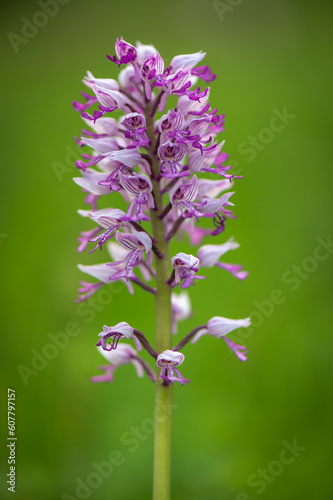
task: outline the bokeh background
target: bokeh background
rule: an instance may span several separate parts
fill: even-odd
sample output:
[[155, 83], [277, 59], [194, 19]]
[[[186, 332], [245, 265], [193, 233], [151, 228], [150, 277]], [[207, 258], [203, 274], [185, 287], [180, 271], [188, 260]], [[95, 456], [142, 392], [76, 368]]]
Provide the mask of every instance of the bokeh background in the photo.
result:
[[[234, 198], [236, 221], [230, 221], [221, 242], [233, 235], [242, 246], [230, 255], [229, 262], [241, 262], [251, 275], [241, 284], [225, 271], [207, 270], [208, 279], [191, 290], [194, 317], [179, 325], [179, 337], [216, 314], [237, 319], [252, 315], [253, 329], [233, 336], [249, 349], [249, 361], [241, 364], [223, 343], [207, 337], [183, 350], [187, 358], [181, 370], [192, 382], [175, 390], [172, 500], [281, 500], [332, 500], [333, 490], [330, 467], [332, 459], [332, 259], [332, 177], [331, 156], [332, 112], [330, 105], [332, 84], [331, 51], [332, 4], [328, 1], [268, 0], [205, 2], [197, 0], [128, 2], [69, 0], [33, 35], [29, 30], [22, 34], [23, 26], [42, 9], [36, 1], [2, 3], [2, 149], [0, 250], [2, 270], [1, 455], [1, 498], [44, 500], [87, 498], [102, 500], [148, 500], [151, 495], [153, 436], [146, 429], [135, 445], [124, 444], [123, 435], [131, 437], [135, 427], [148, 429], [153, 410], [154, 386], [146, 379], [137, 379], [132, 365], [118, 369], [115, 384], [90, 384], [101, 360], [94, 346], [102, 325], [125, 320], [153, 337], [152, 300], [139, 290], [131, 297], [119, 286], [105, 299], [81, 309], [73, 302], [81, 276], [76, 265], [103, 262], [103, 255], [76, 254], [78, 233], [88, 226], [75, 212], [84, 206], [82, 192], [72, 181], [78, 152], [72, 137], [80, 132], [81, 120], [70, 104], [85, 89], [80, 80], [88, 69], [99, 77], [117, 77], [116, 67], [105, 58], [106, 53], [113, 54], [115, 38], [121, 35], [127, 40], [154, 44], [167, 62], [176, 54], [205, 50], [207, 62], [219, 76], [212, 85], [211, 102], [226, 114], [225, 149], [244, 178], [237, 182]], [[16, 388], [17, 414], [17, 491], [15, 496], [6, 490], [6, 387]], [[97, 488], [75, 491], [95, 471], [93, 463], [104, 462], [117, 449], [125, 460]], [[47, 348], [51, 335], [67, 329], [77, 332], [63, 349]], [[39, 360], [39, 371], [31, 371], [34, 354], [46, 351], [50, 359]], [[303, 448], [293, 453], [283, 452], [288, 442]], [[284, 121], [272, 121], [276, 113], [288, 113]], [[291, 461], [281, 465], [281, 455]]]

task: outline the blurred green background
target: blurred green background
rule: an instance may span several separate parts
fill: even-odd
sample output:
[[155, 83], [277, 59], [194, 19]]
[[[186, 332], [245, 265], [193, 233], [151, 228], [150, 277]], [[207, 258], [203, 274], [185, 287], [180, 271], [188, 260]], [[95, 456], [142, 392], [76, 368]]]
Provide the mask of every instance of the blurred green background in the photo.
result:
[[[264, 500], [333, 499], [331, 474], [332, 384], [332, 248], [317, 241], [331, 241], [332, 186], [331, 149], [332, 115], [330, 104], [332, 85], [331, 52], [332, 4], [328, 1], [268, 0], [201, 2], [197, 0], [129, 2], [70, 0], [33, 35], [21, 32], [26, 19], [42, 24], [45, 19], [34, 15], [42, 9], [36, 1], [2, 3], [2, 150], [0, 250], [2, 267], [2, 324], [3, 338], [1, 372], [1, 496], [6, 500], [14, 495], [6, 490], [6, 388], [16, 388], [17, 414], [17, 499], [50, 500], [73, 498], [144, 500], [151, 498], [153, 435], [144, 431], [134, 452], [120, 437], [152, 418], [154, 387], [147, 379], [137, 379], [132, 365], [118, 369], [115, 384], [90, 384], [101, 360], [94, 346], [102, 325], [125, 320], [153, 338], [153, 301], [138, 289], [133, 297], [117, 286], [104, 304], [90, 305], [84, 316], [73, 302], [80, 278], [76, 263], [91, 264], [108, 260], [104, 255], [76, 254], [78, 233], [92, 226], [76, 214], [77, 208], [85, 208], [81, 191], [72, 181], [78, 152], [72, 136], [80, 133], [81, 121], [71, 104], [85, 88], [80, 81], [88, 69], [97, 77], [117, 77], [116, 66], [106, 60], [105, 53], [113, 54], [115, 38], [121, 35], [127, 40], [154, 44], [167, 62], [176, 54], [207, 51], [206, 61], [219, 76], [212, 86], [210, 102], [226, 114], [225, 149], [244, 178], [237, 182], [233, 199], [238, 220], [230, 221], [220, 242], [233, 235], [242, 246], [227, 261], [242, 263], [251, 275], [241, 284], [225, 271], [207, 270], [208, 278], [190, 291], [195, 316], [179, 325], [179, 338], [215, 314], [237, 319], [252, 315], [253, 328], [232, 337], [249, 347], [249, 361], [241, 364], [222, 342], [206, 337], [194, 346], [186, 346], [182, 373], [192, 381], [185, 387], [175, 387], [172, 500]], [[31, 370], [34, 348], [39, 354], [51, 341], [49, 335], [61, 332], [73, 321], [79, 330], [64, 349], [48, 351], [49, 359], [24, 382], [17, 369], [20, 364]], [[105, 462], [116, 449], [124, 459], [101, 484], [77, 497], [75, 487], [95, 471], [93, 463]], [[286, 442], [292, 445], [295, 440], [303, 451], [283, 452]], [[54, 170], [55, 162], [66, 167], [60, 182]], [[271, 121], [278, 112], [293, 115], [283, 121]], [[9, 31], [26, 39], [8, 37]], [[259, 474], [269, 474], [259, 484]], [[290, 463], [280, 463], [285, 455]]]

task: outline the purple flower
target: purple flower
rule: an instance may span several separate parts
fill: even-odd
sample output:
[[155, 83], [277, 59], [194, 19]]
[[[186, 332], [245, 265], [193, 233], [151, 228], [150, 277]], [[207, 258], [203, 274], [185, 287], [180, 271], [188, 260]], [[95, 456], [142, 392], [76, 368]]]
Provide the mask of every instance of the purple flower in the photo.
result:
[[113, 280], [121, 278], [132, 279], [137, 279], [137, 278], [133, 271], [134, 267], [141, 263], [143, 257], [143, 253], [146, 252], [147, 256], [147, 264], [151, 265], [153, 256], [152, 253], [152, 242], [150, 236], [146, 233], [132, 230], [132, 233], [128, 234], [123, 234], [117, 233], [116, 238], [118, 242], [121, 246], [130, 251], [124, 259], [107, 265], [120, 267], [121, 265], [122, 269], [109, 278]]
[[143, 377], [144, 373], [143, 367], [139, 360], [136, 352], [130, 345], [126, 344], [119, 343], [116, 350], [112, 350], [108, 351], [104, 350], [100, 345], [97, 350], [102, 354], [109, 364], [101, 366], [99, 366], [99, 369], [105, 372], [104, 374], [95, 376], [91, 378], [91, 382], [112, 382], [114, 379], [113, 375], [115, 371], [119, 366], [127, 364], [133, 364], [136, 370], [138, 377]]
[[[191, 136], [199, 136], [199, 140], [204, 134], [208, 126], [211, 122], [211, 119], [208, 117], [195, 117], [187, 123], [187, 125], [186, 129], [190, 132]], [[202, 151], [204, 150], [202, 146], [203, 145], [197, 146], [196, 145], [197, 143], [200, 144], [199, 142], [195, 142], [191, 145], [198, 148]]]
[[169, 196], [170, 202], [173, 207], [173, 215], [175, 219], [178, 217], [178, 209], [179, 207], [182, 217], [186, 218], [195, 217], [201, 217], [204, 212], [198, 211], [198, 208], [202, 208], [208, 203], [205, 201], [202, 203], [198, 203], [194, 202], [197, 195], [198, 189], [197, 178], [195, 175], [188, 184], [183, 184], [180, 179], [170, 191]]
[[208, 334], [216, 338], [222, 338], [227, 344], [230, 349], [234, 351], [237, 356], [241, 361], [245, 361], [247, 359], [246, 356], [247, 351], [244, 346], [240, 346], [225, 338], [227, 334], [238, 328], [250, 326], [250, 318], [247, 318], [239, 320], [235, 320], [229, 319], [222, 317], [214, 317], [207, 322], [207, 327], [197, 332], [193, 338], [192, 343], [197, 342], [203, 335]]
[[191, 381], [187, 379], [184, 379], [181, 373], [176, 367], [180, 365], [184, 361], [185, 357], [182, 353], [170, 350], [166, 350], [159, 354], [156, 362], [157, 366], [161, 367], [161, 374], [158, 378], [168, 383], [173, 383], [177, 381], [182, 385]]
[[[120, 172], [119, 176], [120, 182], [126, 192], [134, 196], [134, 198], [130, 204], [126, 215], [121, 220], [137, 221], [150, 220], [148, 216], [143, 211], [143, 206], [146, 205], [150, 209], [154, 208], [155, 205], [152, 193], [153, 186], [151, 181], [148, 177], [140, 175], [124, 175]], [[133, 209], [134, 211], [134, 215], [132, 215]]]
[[165, 108], [167, 97], [172, 94], [179, 93], [181, 94], [187, 91], [187, 90], [191, 85], [190, 76], [190, 70], [185, 70], [179, 69], [172, 74], [169, 67], [168, 70], [165, 74], [161, 75], [155, 75], [154, 79], [156, 86], [162, 87], [163, 93], [158, 110], [162, 112]]
[[207, 126], [210, 122], [210, 117], [196, 118], [185, 122], [184, 116], [180, 111], [172, 110], [167, 111], [169, 112], [162, 116], [158, 123], [158, 128], [161, 134], [160, 142], [164, 144], [168, 139], [173, 140], [178, 144], [183, 145], [184, 148], [191, 146], [195, 148], [203, 149], [203, 144], [208, 141], [203, 140]]
[[[142, 348], [139, 340], [135, 334], [135, 330], [127, 322], [121, 322], [112, 327], [103, 326], [103, 331], [99, 335], [101, 338], [96, 345], [101, 346], [104, 350], [109, 351], [117, 348], [118, 343], [120, 339], [125, 338], [133, 340], [138, 351], [142, 350]], [[108, 341], [112, 338], [112, 344]], [[107, 348], [107, 342], [111, 346]]]
[[240, 280], [244, 280], [248, 276], [248, 272], [242, 270], [243, 266], [234, 264], [229, 264], [218, 262], [218, 259], [228, 251], [233, 250], [239, 248], [240, 245], [231, 238], [226, 243], [219, 245], [205, 245], [200, 248], [197, 255], [200, 261], [200, 267], [210, 267], [217, 266], [230, 272], [237, 278]]
[[126, 130], [125, 135], [126, 138], [133, 138], [133, 143], [128, 148], [140, 147], [144, 147], [149, 144], [149, 140], [146, 134], [146, 122], [145, 118], [142, 114], [138, 113], [129, 113], [120, 119], [120, 125], [124, 126]]
[[[87, 216], [101, 227], [106, 228], [106, 230], [97, 236], [89, 238], [89, 242], [98, 242], [94, 249], [88, 253], [94, 252], [98, 247], [102, 250], [102, 245], [116, 234], [117, 230], [121, 227], [125, 227], [127, 223], [123, 222], [123, 217], [125, 217], [125, 214], [122, 210], [109, 208], [110, 209], [106, 209], [98, 210], [94, 212], [79, 210], [78, 213], [83, 216]], [[98, 228], [99, 233], [100, 228]]]
[[[163, 137], [166, 136], [172, 139], [176, 136], [176, 132], [181, 129], [185, 120], [184, 115], [180, 112], [173, 109], [168, 111], [168, 113], [163, 115], [160, 119], [158, 123], [158, 128]], [[166, 141], [162, 140], [160, 141], [163, 143]]]
[[148, 55], [144, 60], [141, 67], [140, 72], [142, 80], [144, 81], [146, 98], [151, 100], [152, 94], [151, 87], [151, 83], [156, 75], [157, 76], [162, 75], [164, 70], [164, 62], [162, 58], [156, 50], [155, 53]]
[[[123, 261], [128, 255], [128, 250], [120, 245], [116, 242], [110, 241], [107, 246], [108, 251], [113, 261]], [[149, 281], [152, 279], [151, 268], [146, 262], [140, 262], [137, 266], [141, 273], [144, 280]], [[113, 267], [117, 270], [117, 265]]]
[[172, 141], [167, 141], [167, 142], [159, 146], [158, 151], [159, 158], [162, 160], [161, 173], [162, 176], [172, 178], [174, 179], [180, 176], [179, 172], [180, 172], [186, 168], [179, 162], [185, 157], [186, 152], [184, 148], [171, 142]]
[[[92, 89], [96, 96], [97, 101], [101, 104], [99, 106], [99, 111], [94, 111], [92, 116], [85, 112], [83, 112], [81, 116], [86, 119], [95, 122], [100, 118], [107, 112], [112, 112], [117, 109], [121, 110], [125, 112], [129, 112], [132, 110], [128, 105], [128, 99], [123, 94], [116, 90], [112, 90], [96, 85], [94, 85]], [[96, 103], [95, 99], [91, 99], [91, 104]]]
[[[79, 270], [99, 280], [98, 283], [92, 283], [81, 281], [81, 287], [78, 289], [79, 297], [75, 302], [80, 302], [87, 299], [101, 287], [105, 284], [110, 284], [110, 278], [112, 277], [120, 271], [120, 269], [116, 267], [110, 268], [108, 263], [87, 266], [79, 264], [78, 266]], [[129, 293], [133, 294], [134, 292], [132, 284], [122, 277], [120, 276], [112, 279], [117, 280], [122, 282], [127, 286]]]
[[[119, 173], [126, 173], [131, 169], [125, 164], [131, 162], [131, 158], [125, 155], [112, 155], [111, 152], [108, 156], [109, 159], [104, 161], [110, 161], [112, 165], [109, 171], [109, 175], [104, 174], [100, 174], [96, 175], [96, 179], [98, 184], [98, 188], [95, 187], [96, 192], [100, 192], [100, 194], [108, 194], [112, 191], [118, 191], [122, 188], [119, 183]], [[132, 151], [137, 151], [135, 150], [123, 150], [118, 153]], [[91, 179], [90, 176], [86, 176], [87, 181]], [[125, 162], [121, 163], [120, 159], [121, 159]], [[87, 190], [90, 190], [89, 185]], [[115, 160], [116, 157], [119, 160]]]
[[199, 212], [200, 216], [210, 217], [214, 218], [214, 223], [216, 227], [215, 231], [210, 234], [217, 235], [224, 231], [225, 225], [225, 217], [234, 217], [231, 211], [226, 208], [233, 205], [228, 199], [235, 193], [231, 192], [223, 194], [220, 198], [213, 199], [205, 196], [200, 199], [201, 203], [198, 207], [197, 211]]
[[127, 42], [121, 37], [119, 41], [118, 37], [115, 45], [115, 49], [117, 57], [115, 56], [107, 56], [110, 60], [118, 65], [125, 64], [136, 61], [137, 57], [137, 49], [132, 45]]
[[[124, 149], [117, 151], [113, 151], [96, 156], [88, 163], [78, 160], [75, 165], [82, 170], [83, 178], [75, 178], [72, 180], [92, 194], [99, 195], [109, 194], [111, 190], [116, 191], [120, 190], [119, 181], [119, 172], [127, 172], [144, 161], [137, 149]], [[106, 167], [109, 174], [105, 173], [97, 172], [91, 169], [87, 169], [87, 167], [99, 163], [101, 167], [103, 161], [107, 163]]]
[[199, 263], [199, 259], [191, 255], [186, 254], [182, 252], [180, 252], [170, 259], [174, 270], [174, 280], [175, 284], [179, 284], [183, 280], [184, 280], [180, 288], [187, 288], [194, 283], [194, 279], [205, 279], [203, 276], [194, 276], [198, 270]]
[[[120, 92], [115, 90], [111, 90], [97, 85], [93, 85], [93, 90], [101, 106], [100, 107], [101, 111], [106, 112], [111, 112], [117, 109], [121, 110], [125, 112], [129, 112], [130, 110], [128, 103], [128, 98]], [[86, 115], [85, 117], [89, 119]]]
[[219, 169], [211, 166], [217, 159], [224, 144], [224, 140], [222, 143], [218, 145], [217, 142], [213, 142], [210, 148], [206, 150], [195, 150], [191, 151], [189, 155], [188, 166], [191, 173], [207, 172], [212, 173], [220, 173], [225, 167]]
[[145, 118], [142, 114], [136, 113], [129, 113], [121, 118], [120, 120], [120, 124], [124, 126], [128, 132], [129, 131], [132, 134], [136, 132], [145, 131], [146, 129], [146, 122]]

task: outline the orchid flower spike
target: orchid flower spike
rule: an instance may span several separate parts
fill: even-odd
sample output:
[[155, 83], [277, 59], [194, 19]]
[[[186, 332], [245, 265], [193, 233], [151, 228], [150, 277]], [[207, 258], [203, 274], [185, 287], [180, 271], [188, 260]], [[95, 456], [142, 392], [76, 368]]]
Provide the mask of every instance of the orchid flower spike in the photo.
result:
[[[132, 44], [120, 37], [116, 39], [114, 55], [107, 56], [114, 69], [119, 69], [118, 78], [99, 78], [88, 71], [82, 80], [85, 86], [81, 101], [73, 101], [74, 109], [79, 112], [83, 121], [83, 130], [74, 138], [83, 155], [74, 163], [80, 173], [73, 181], [82, 189], [87, 210], [78, 210], [80, 215], [92, 221], [94, 226], [80, 232], [78, 252], [82, 252], [88, 247], [90, 254], [106, 246], [109, 262], [87, 265], [79, 265], [79, 269], [95, 280], [80, 282], [78, 303], [88, 299], [101, 288], [119, 281], [126, 286], [130, 294], [134, 294], [134, 287], [151, 294], [156, 302], [156, 310], [160, 312], [156, 322], [163, 322], [163, 318], [172, 317], [172, 333], [176, 333], [178, 323], [192, 316], [191, 303], [187, 291], [175, 295], [174, 290], [177, 285], [182, 289], [190, 288], [197, 279], [206, 279], [198, 274], [200, 268], [218, 266], [242, 281], [248, 274], [241, 265], [219, 262], [225, 252], [238, 248], [238, 243], [231, 239], [222, 244], [218, 236], [226, 229], [230, 218], [234, 218], [231, 187], [237, 178], [228, 162], [228, 155], [224, 150], [225, 139], [217, 136], [224, 131], [225, 114], [212, 106], [210, 87], [205, 83], [214, 81], [216, 75], [202, 62], [206, 54], [202, 51], [170, 57], [167, 64], [153, 45]], [[133, 340], [137, 350], [145, 349], [156, 361], [161, 370], [160, 378], [164, 385], [179, 381], [182, 385], [187, 382], [176, 368], [185, 360], [181, 350], [189, 341], [196, 342], [203, 334], [222, 338], [241, 361], [246, 360], [246, 348], [236, 344], [227, 338], [227, 334], [237, 328], [249, 326], [251, 319], [233, 320], [216, 316], [205, 324], [200, 324], [179, 341], [175, 349], [157, 353], [143, 333], [122, 322], [114, 326], [104, 326], [96, 346], [109, 363], [100, 367], [106, 373], [92, 378], [94, 382], [113, 380], [114, 371], [119, 365], [132, 363], [140, 376], [145, 372], [152, 381], [156, 375], [131, 345], [118, 344], [121, 339]], [[170, 271], [169, 242], [175, 237], [184, 235], [191, 247], [202, 245], [198, 250], [174, 251]], [[214, 245], [202, 240], [211, 236], [215, 237]], [[208, 218], [212, 227], [200, 223]], [[164, 294], [163, 289], [167, 285], [170, 293]]]

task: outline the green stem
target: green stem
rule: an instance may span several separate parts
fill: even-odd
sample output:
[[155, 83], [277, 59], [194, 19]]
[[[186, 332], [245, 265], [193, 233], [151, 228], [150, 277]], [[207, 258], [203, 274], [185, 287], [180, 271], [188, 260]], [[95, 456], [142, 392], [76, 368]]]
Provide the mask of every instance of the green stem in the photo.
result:
[[[155, 319], [156, 327], [156, 350], [158, 354], [172, 347], [172, 325], [171, 302], [171, 288], [166, 282], [170, 273], [169, 244], [165, 237], [165, 231], [164, 220], [158, 219], [163, 207], [163, 196], [161, 192], [160, 184], [157, 180], [159, 172], [159, 161], [154, 151], [153, 117], [149, 116], [151, 112], [151, 103], [148, 103], [146, 108], [147, 134], [151, 141], [151, 146], [149, 153], [152, 160], [153, 180], [152, 178], [155, 203], [155, 209], [151, 211], [152, 230], [156, 245], [162, 255], [162, 259], [155, 256], [156, 270]], [[160, 368], [157, 368], [156, 377], [155, 416], [154, 468], [153, 477], [153, 500], [170, 500], [171, 466], [171, 446], [173, 385], [163, 383], [159, 380]]]
[[[154, 477], [153, 500], [170, 500], [171, 461], [171, 433], [172, 411], [172, 384], [165, 385], [158, 379], [160, 368], [158, 368], [157, 372], [155, 406], [155, 436], [154, 459]], [[170, 272], [170, 264], [168, 243], [165, 239], [164, 230], [164, 222], [158, 219], [158, 212], [154, 212], [152, 216], [154, 235], [158, 247], [165, 256], [161, 259], [156, 258], [156, 282], [155, 309], [156, 333], [156, 350], [158, 354], [172, 347], [171, 332], [171, 291], [169, 286], [166, 281]]]

